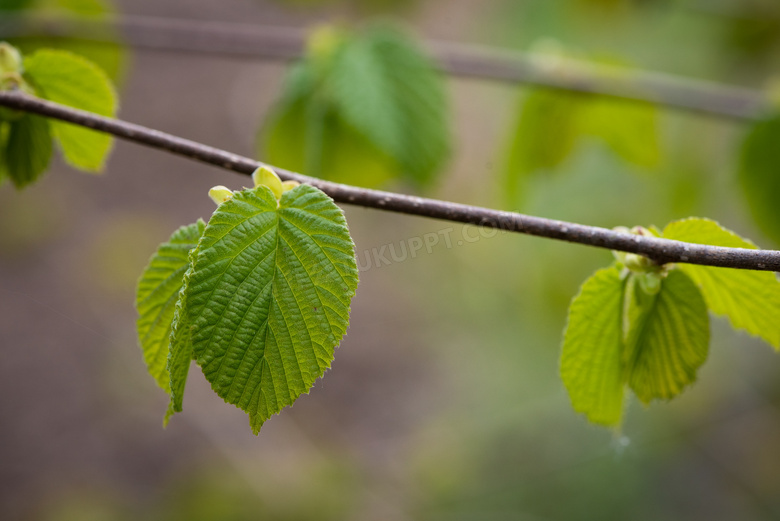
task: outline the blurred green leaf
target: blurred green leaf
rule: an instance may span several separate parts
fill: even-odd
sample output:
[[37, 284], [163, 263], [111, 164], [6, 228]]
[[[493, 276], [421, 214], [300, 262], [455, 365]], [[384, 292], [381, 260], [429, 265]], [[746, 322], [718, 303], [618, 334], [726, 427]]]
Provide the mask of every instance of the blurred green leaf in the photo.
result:
[[[119, 34], [112, 28], [105, 27], [105, 41], [98, 44], [76, 38], [44, 37], [28, 37], [14, 38], [10, 41], [25, 54], [30, 54], [36, 50], [47, 48], [56, 48], [72, 52], [85, 57], [100, 67], [115, 81], [119, 81], [123, 70], [126, 58], [126, 52], [120, 42]], [[4, 10], [17, 10], [28, 9], [35, 12], [49, 13], [93, 20], [106, 20], [117, 13], [112, 0], [4, 0], [0, 7]], [[111, 39], [118, 43], [110, 43]], [[11, 2], [7, 7], [4, 3]]]
[[[291, 170], [359, 186], [379, 186], [397, 174], [397, 163], [390, 158], [344, 121], [336, 112], [325, 107], [316, 106], [318, 102], [301, 100], [279, 108], [266, 132], [265, 141], [268, 162]], [[325, 110], [321, 115], [318, 110]]]
[[743, 190], [748, 201], [753, 218], [763, 232], [773, 239], [776, 243], [780, 243], [780, 179], [780, 113], [771, 118], [755, 123], [749, 131], [742, 146], [740, 156], [739, 179]]
[[572, 92], [543, 89], [533, 89], [522, 99], [518, 116], [511, 136], [505, 170], [504, 179], [505, 195], [510, 206], [515, 205], [524, 198], [528, 177], [538, 171], [555, 169], [574, 151], [580, 131], [579, 126], [579, 116], [586, 100], [585, 96]]
[[14, 121], [1, 124], [9, 126], [8, 135], [3, 156], [5, 163], [5, 172], [17, 188], [21, 188], [34, 182], [44, 173], [50, 163], [52, 152], [52, 141], [49, 122], [46, 118], [31, 114], [27, 114]]
[[608, 97], [546, 89], [533, 89], [522, 99], [518, 116], [511, 134], [503, 175], [503, 189], [506, 202], [510, 207], [519, 206], [525, 197], [529, 181], [532, 176], [541, 172], [553, 172], [571, 156], [583, 135], [591, 135], [600, 139], [617, 155], [626, 161], [647, 168], [656, 166], [660, 159], [657, 113], [655, 106], [645, 103], [631, 102]]
[[342, 212], [326, 194], [309, 185], [300, 185], [283, 194], [279, 202], [265, 185], [237, 192], [232, 198], [221, 204], [211, 218], [199, 243], [191, 274], [185, 290], [187, 317], [195, 356], [207, 379], [219, 396], [249, 413], [252, 430], [257, 433], [264, 422], [306, 392], [331, 364], [334, 352], [348, 325], [350, 301], [356, 290], [358, 278], [354, 247]]
[[[728, 317], [733, 327], [760, 337], [777, 349], [780, 348], [780, 285], [774, 272], [729, 269], [685, 264], [680, 264], [679, 268], [689, 275], [699, 287], [711, 312]], [[753, 243], [740, 237], [733, 232], [720, 226], [716, 221], [698, 218], [690, 218], [669, 223], [662, 234], [664, 238], [694, 243], [728, 247], [757, 249]]]
[[697, 371], [707, 358], [709, 339], [709, 318], [704, 300], [696, 284], [681, 270], [671, 270], [662, 282], [660, 291], [654, 300], [635, 343], [627, 353], [627, 366], [628, 384], [642, 402], [648, 403], [654, 399], [670, 399], [680, 394], [685, 387], [695, 381]]
[[588, 133], [601, 138], [614, 153], [629, 163], [648, 168], [656, 166], [660, 159], [660, 147], [656, 106], [648, 103], [629, 101], [603, 96], [593, 96], [581, 114], [583, 132]]
[[324, 30], [313, 35], [308, 56], [288, 73], [283, 97], [272, 114], [262, 144], [268, 160], [280, 166], [343, 182], [351, 181], [364, 186], [376, 186], [390, 178], [401, 177], [419, 186], [430, 185], [448, 157], [451, 147], [445, 94], [441, 78], [431, 62], [403, 32], [384, 25], [375, 25], [358, 34], [350, 35]]
[[585, 414], [591, 422], [609, 426], [619, 424], [623, 408], [624, 385], [621, 360], [622, 352], [622, 327], [621, 323], [623, 286], [619, 270], [615, 266], [598, 271], [585, 282], [571, 304], [563, 344], [560, 366], [561, 377], [570, 397], [574, 410]]
[[[25, 75], [29, 77], [39, 95], [48, 100], [109, 117], [115, 116], [117, 105], [116, 95], [109, 79], [101, 69], [87, 60], [66, 51], [50, 50], [41, 50], [25, 59]], [[88, 171], [98, 171], [102, 169], [113, 142], [111, 135], [60, 121], [51, 121], [52, 130], [62, 149], [66, 161], [74, 167]]]
[[170, 378], [167, 368], [168, 357], [174, 311], [182, 288], [184, 275], [189, 266], [189, 253], [196, 245], [205, 228], [205, 223], [200, 220], [198, 222], [179, 228], [166, 243], [161, 244], [145, 269], [138, 283], [136, 295], [136, 308], [138, 312], [137, 329], [140, 344], [149, 373], [153, 376], [163, 390], [170, 392]]

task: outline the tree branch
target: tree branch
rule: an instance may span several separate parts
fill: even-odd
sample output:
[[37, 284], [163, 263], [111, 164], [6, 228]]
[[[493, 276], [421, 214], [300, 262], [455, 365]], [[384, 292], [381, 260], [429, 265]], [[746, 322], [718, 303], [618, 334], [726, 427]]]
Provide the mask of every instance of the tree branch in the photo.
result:
[[[780, 271], [780, 251], [716, 247], [622, 233], [603, 228], [407, 195], [362, 188], [325, 181], [273, 167], [282, 179], [308, 183], [320, 189], [338, 202], [400, 213], [481, 226], [644, 255], [660, 264], [675, 262], [751, 270]], [[222, 150], [135, 124], [100, 116], [30, 96], [17, 91], [0, 92], [0, 106], [37, 114], [109, 133], [126, 140], [156, 148], [239, 173], [249, 175], [263, 163]]]
[[[515, 84], [520, 83], [537, 86], [659, 104], [683, 110], [729, 118], [753, 120], [770, 111], [773, 103], [760, 91], [646, 71], [635, 71], [571, 60], [555, 59], [545, 56], [505, 51], [476, 46], [459, 45], [429, 41], [428, 48], [442, 71], [456, 76], [488, 79]], [[194, 21], [124, 15], [109, 22], [64, 17], [17, 15], [3, 14], [0, 18], [0, 38], [31, 36], [69, 37], [94, 42], [115, 42], [118, 34], [135, 47], [169, 51], [227, 55], [239, 57], [290, 60], [300, 57], [305, 47], [306, 31], [298, 28], [266, 27], [248, 24]]]

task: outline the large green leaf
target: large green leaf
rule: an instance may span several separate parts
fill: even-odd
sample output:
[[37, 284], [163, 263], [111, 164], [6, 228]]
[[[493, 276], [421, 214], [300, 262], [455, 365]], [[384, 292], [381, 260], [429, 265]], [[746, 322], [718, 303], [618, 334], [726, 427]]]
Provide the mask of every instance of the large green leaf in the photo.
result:
[[765, 233], [777, 243], [780, 243], [780, 188], [780, 113], [771, 118], [758, 122], [751, 127], [742, 146], [740, 157], [739, 178], [744, 193], [748, 201], [753, 218], [761, 229]]
[[[87, 60], [66, 51], [52, 50], [41, 50], [24, 60], [25, 74], [30, 79], [40, 96], [52, 101], [108, 117], [115, 116], [117, 105], [116, 95], [109, 79], [101, 69]], [[112, 144], [112, 139], [110, 135], [60, 121], [52, 121], [52, 130], [60, 145], [67, 162], [80, 169], [90, 171], [98, 171], [102, 169]]]
[[170, 379], [167, 367], [174, 311], [182, 288], [184, 275], [189, 266], [189, 252], [195, 247], [205, 228], [205, 223], [201, 221], [179, 228], [168, 241], [162, 244], [150, 260], [139, 281], [136, 296], [136, 308], [138, 312], [137, 329], [139, 340], [149, 372], [166, 392], [170, 391]]
[[18, 189], [32, 183], [40, 177], [49, 165], [52, 153], [52, 139], [48, 119], [32, 114], [27, 114], [16, 120], [2, 125], [8, 125], [8, 135], [5, 144], [5, 150], [2, 155], [5, 161], [5, 172]]
[[560, 366], [561, 377], [567, 389], [575, 411], [585, 414], [591, 422], [606, 425], [618, 425], [622, 416], [624, 396], [621, 359], [622, 353], [622, 329], [621, 318], [623, 286], [619, 271], [615, 266], [598, 271], [585, 282], [570, 306], [567, 326], [565, 333]]
[[264, 421], [306, 392], [331, 364], [335, 348], [345, 333], [348, 323], [350, 301], [355, 292], [358, 278], [353, 244], [342, 212], [327, 195], [309, 185], [301, 185], [283, 194], [279, 203], [266, 186], [240, 192], [220, 205], [210, 220], [200, 241], [186, 291], [187, 318], [195, 356], [212, 388], [227, 401], [248, 412], [252, 429], [256, 434]]
[[[780, 285], [775, 274], [771, 272], [730, 269], [684, 264], [680, 264], [679, 268], [689, 275], [700, 288], [710, 310], [717, 314], [727, 316], [733, 327], [760, 337], [776, 348], [780, 347]], [[722, 227], [715, 221], [698, 218], [690, 218], [669, 223], [662, 233], [664, 238], [694, 243], [728, 247], [755, 249], [755, 244]]]
[[648, 403], [654, 399], [670, 399], [676, 396], [688, 385], [695, 381], [697, 371], [707, 358], [709, 339], [709, 319], [705, 302], [697, 286], [686, 274], [679, 270], [672, 270], [662, 282], [660, 292], [652, 299], [651, 308], [643, 319], [641, 330], [636, 336], [635, 344], [626, 346], [626, 371], [628, 383], [641, 401]]
[[401, 177], [421, 186], [431, 183], [449, 155], [450, 147], [446, 98], [441, 80], [433, 65], [402, 32], [383, 26], [374, 26], [360, 34], [346, 35], [338, 33], [316, 34], [305, 60], [291, 69], [285, 82], [285, 94], [272, 112], [259, 153], [275, 164], [337, 181], [354, 183], [364, 186], [376, 186], [391, 178]]

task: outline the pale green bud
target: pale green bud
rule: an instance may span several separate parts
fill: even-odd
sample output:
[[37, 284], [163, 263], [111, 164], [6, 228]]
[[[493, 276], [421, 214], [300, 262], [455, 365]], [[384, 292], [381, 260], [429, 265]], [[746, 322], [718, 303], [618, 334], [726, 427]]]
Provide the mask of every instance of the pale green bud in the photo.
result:
[[0, 74], [13, 73], [17, 73], [22, 72], [22, 57], [20, 53], [17, 49], [6, 42], [0, 42]]
[[275, 172], [268, 167], [262, 166], [257, 169], [252, 175], [252, 178], [256, 187], [263, 185], [268, 187], [272, 192], [278, 201], [280, 199], [284, 190], [281, 180]]
[[232, 198], [233, 192], [225, 186], [220, 185], [214, 187], [209, 190], [209, 197], [218, 205], [219, 205]]
[[286, 192], [300, 185], [300, 183], [296, 181], [292, 180], [290, 180], [282, 182], [283, 191]]

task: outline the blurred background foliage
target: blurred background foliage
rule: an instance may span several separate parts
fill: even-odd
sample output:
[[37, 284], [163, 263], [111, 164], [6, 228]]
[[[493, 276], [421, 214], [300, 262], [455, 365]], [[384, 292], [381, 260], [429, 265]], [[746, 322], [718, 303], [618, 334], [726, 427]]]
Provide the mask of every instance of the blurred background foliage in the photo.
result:
[[[115, 39], [117, 43], [103, 43], [99, 45], [76, 38], [64, 40], [60, 38], [48, 38], [39, 36], [12, 38], [8, 40], [25, 54], [41, 48], [61, 48], [76, 53], [89, 59], [98, 65], [116, 82], [122, 79], [127, 58], [125, 49], [119, 42], [118, 33], [107, 27], [104, 31], [107, 39]], [[10, 13], [14, 12], [63, 15], [88, 20], [108, 20], [117, 13], [113, 0], [0, 0], [0, 11]]]
[[[487, 520], [656, 519], [765, 520], [780, 519], [780, 361], [769, 347], [713, 319], [713, 345], [698, 384], [671, 403], [644, 408], [631, 402], [621, 433], [595, 428], [573, 413], [558, 375], [558, 352], [568, 304], [587, 274], [612, 261], [607, 251], [345, 206], [362, 272], [349, 330], [330, 372], [290, 410], [268, 422], [257, 439], [249, 434], [244, 415], [220, 402], [197, 371], [192, 371], [183, 413], [164, 432], [159, 424], [166, 400], [146, 373], [134, 336], [133, 283], [157, 243], [179, 225], [209, 215], [214, 206], [205, 194], [216, 183], [238, 188], [247, 180], [175, 157], [119, 142], [103, 177], [83, 176], [58, 163], [44, 182], [19, 194], [4, 186], [0, 193], [0, 338], [4, 347], [0, 373], [0, 518], [33, 520], [146, 519], [280, 519]], [[656, 224], [691, 215], [708, 216], [765, 247], [776, 247], [777, 122], [759, 125], [592, 97], [469, 79], [440, 79], [448, 109], [449, 152], [420, 184], [399, 163], [363, 126], [345, 123], [343, 112], [324, 118], [321, 145], [351, 169], [354, 182], [422, 192], [440, 198], [609, 227]], [[315, 29], [327, 22], [358, 35], [378, 13], [399, 16], [419, 43], [441, 40], [537, 51], [545, 41], [578, 57], [608, 57], [611, 63], [762, 89], [780, 67], [780, 10], [774, 0], [424, 0], [397, 2], [209, 0], [116, 0], [116, 13]], [[120, 117], [247, 155], [256, 152], [256, 129], [280, 124], [290, 72], [283, 64], [232, 58], [137, 50], [126, 64]]]

